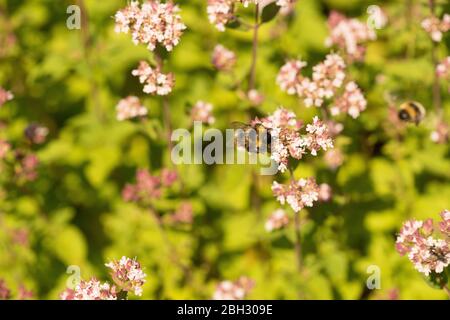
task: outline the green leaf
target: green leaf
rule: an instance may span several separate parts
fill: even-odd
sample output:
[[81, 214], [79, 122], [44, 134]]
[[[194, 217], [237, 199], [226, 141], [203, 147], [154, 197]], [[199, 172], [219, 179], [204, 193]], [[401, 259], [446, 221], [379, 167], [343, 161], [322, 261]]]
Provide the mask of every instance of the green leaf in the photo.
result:
[[444, 272], [443, 272], [439, 274], [433, 272], [427, 277], [425, 277], [426, 282], [433, 288], [437, 289], [441, 289], [447, 284], [448, 278], [446, 273]]
[[270, 21], [275, 18], [280, 9], [280, 8], [277, 4], [276, 6], [276, 2], [275, 1], [267, 5], [262, 8], [261, 17], [261, 23], [266, 23]]

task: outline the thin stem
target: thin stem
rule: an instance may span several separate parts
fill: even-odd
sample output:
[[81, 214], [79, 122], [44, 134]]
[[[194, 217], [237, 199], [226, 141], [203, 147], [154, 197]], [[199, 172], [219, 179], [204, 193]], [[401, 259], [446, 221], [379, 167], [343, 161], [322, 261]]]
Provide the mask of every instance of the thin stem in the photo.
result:
[[443, 288], [444, 290], [447, 294], [449, 297], [450, 299], [450, 290], [448, 286], [446, 285], [445, 284]]
[[[294, 220], [295, 242], [295, 253], [297, 262], [297, 266], [298, 272], [302, 272], [302, 259], [301, 238], [301, 232], [300, 228], [301, 220], [300, 213], [295, 211], [294, 216]], [[290, 165], [289, 168], [291, 182], [294, 182], [295, 180], [293, 169]]]
[[251, 90], [255, 88], [256, 71], [256, 67], [258, 48], [258, 42], [259, 20], [259, 6], [260, 5], [256, 4], [255, 9], [254, 22], [253, 31], [252, 52], [252, 59], [249, 77], [248, 90]]
[[[163, 96], [162, 97], [162, 103], [163, 119], [164, 125], [166, 129], [167, 143], [168, 145], [169, 159], [171, 155], [172, 145], [172, 139], [171, 141], [172, 130], [170, 112], [170, 108], [169, 101], [167, 95]], [[163, 59], [156, 53], [155, 54], [155, 61], [156, 59], [157, 66], [162, 73], [164, 63]]]
[[[433, 94], [433, 104], [438, 118], [442, 118], [442, 102], [440, 88], [440, 83], [438, 74], [436, 72], [436, 68], [439, 63], [438, 58], [438, 44], [432, 40], [432, 61], [434, 70], [433, 71], [434, 75], [432, 96]], [[432, 16], [435, 16], [435, 0], [429, 0], [429, 6]]]

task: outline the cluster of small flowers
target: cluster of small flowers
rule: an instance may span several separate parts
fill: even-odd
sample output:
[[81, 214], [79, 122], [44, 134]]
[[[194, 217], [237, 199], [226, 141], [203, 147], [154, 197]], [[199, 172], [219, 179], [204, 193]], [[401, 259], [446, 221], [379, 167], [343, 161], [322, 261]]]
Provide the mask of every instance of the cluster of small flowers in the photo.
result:
[[113, 285], [111, 286], [108, 282], [102, 283], [93, 277], [89, 281], [81, 280], [77, 286], [73, 289], [67, 289], [63, 291], [60, 295], [60, 300], [117, 300], [117, 288]]
[[212, 63], [215, 68], [220, 71], [229, 71], [233, 68], [236, 63], [237, 57], [236, 59], [236, 54], [222, 45], [218, 44], [219, 45], [216, 45], [213, 51], [212, 58]]
[[178, 209], [171, 215], [170, 216], [170, 221], [173, 223], [182, 223], [189, 224], [193, 222], [193, 208], [190, 202], [182, 202]]
[[363, 94], [360, 89], [354, 81], [351, 81], [346, 84], [344, 93], [339, 97], [335, 100], [333, 105], [330, 109], [332, 115], [337, 115], [341, 113], [348, 113], [352, 118], [356, 119], [360, 114], [360, 113], [366, 109], [367, 103]]
[[448, 56], [436, 66], [436, 72], [437, 76], [444, 79], [449, 78], [450, 78], [450, 56]]
[[450, 264], [450, 211], [446, 210], [441, 213], [442, 220], [439, 224], [439, 229], [446, 239], [437, 239], [432, 236], [434, 231], [433, 220], [429, 219], [422, 221], [410, 220], [404, 223], [396, 241], [396, 249], [401, 255], [408, 254], [408, 257], [418, 271], [428, 276], [432, 273], [442, 273], [446, 267]]
[[344, 156], [341, 150], [339, 149], [334, 148], [330, 150], [329, 150], [325, 153], [324, 158], [325, 162], [329, 168], [334, 170], [341, 166], [342, 165], [344, 160]]
[[165, 47], [167, 51], [171, 51], [179, 42], [182, 34], [186, 27], [182, 22], [179, 13], [179, 7], [171, 2], [161, 3], [160, 1], [152, 0], [144, 3], [139, 8], [139, 2], [133, 1], [126, 7], [115, 14], [115, 19], [116, 25], [114, 30], [118, 33], [131, 33], [134, 44], [145, 44], [149, 50], [153, 51], [156, 47], [159, 44]]
[[138, 68], [132, 71], [132, 75], [139, 77], [139, 82], [145, 84], [143, 90], [144, 93], [160, 95], [162, 96], [168, 94], [172, 91], [175, 81], [174, 75], [171, 73], [165, 74], [161, 72], [160, 67], [152, 68], [148, 63], [144, 61], [140, 61]]
[[122, 192], [122, 197], [124, 201], [131, 202], [141, 202], [146, 203], [152, 199], [161, 197], [163, 191], [163, 187], [170, 187], [178, 179], [176, 171], [168, 169], [162, 169], [160, 176], [152, 176], [148, 170], [144, 169], [138, 169], [136, 175], [136, 184], [126, 184]]
[[319, 189], [318, 200], [321, 202], [327, 202], [331, 200], [332, 196], [332, 190], [331, 186], [326, 183], [323, 183], [319, 185]]
[[253, 280], [249, 279], [248, 277], [242, 276], [238, 280], [234, 281], [230, 281], [228, 280], [220, 282], [217, 286], [215, 291], [213, 295], [213, 300], [240, 300], [244, 299], [248, 294], [255, 284]]
[[49, 132], [48, 128], [35, 123], [33, 123], [26, 127], [24, 134], [26, 138], [32, 143], [35, 144], [40, 144], [44, 143]]
[[213, 104], [207, 103], [203, 101], [197, 101], [194, 105], [191, 110], [191, 118], [193, 122], [198, 121], [203, 123], [212, 124], [215, 122], [215, 118], [212, 115]]
[[319, 200], [319, 192], [320, 190], [314, 178], [311, 177], [307, 179], [292, 180], [288, 185], [279, 184], [278, 182], [274, 181], [272, 185], [272, 192], [276, 197], [279, 202], [283, 205], [287, 202], [295, 212], [298, 212], [305, 207], [312, 207], [314, 202]]
[[1, 107], [8, 101], [12, 100], [14, 97], [14, 95], [10, 92], [12, 91], [8, 91], [1, 87], [0, 88], [0, 107]]
[[143, 271], [140, 264], [135, 259], [131, 259], [124, 256], [119, 260], [114, 260], [104, 265], [111, 269], [110, 274], [115, 284], [111, 285], [109, 282], [102, 283], [94, 277], [88, 281], [82, 280], [76, 285], [74, 289], [66, 288], [60, 295], [60, 299], [65, 300], [117, 300], [120, 292], [123, 291], [127, 292], [129, 291], [134, 292], [135, 295], [140, 296], [142, 295], [142, 287], [145, 282], [146, 275]]
[[26, 181], [35, 181], [38, 175], [37, 170], [38, 164], [39, 166], [39, 161], [38, 157], [34, 154], [28, 154], [24, 155], [19, 150], [16, 154], [16, 158], [19, 164], [15, 169], [15, 174], [18, 179], [22, 179]]
[[285, 227], [289, 224], [289, 218], [285, 211], [283, 209], [279, 209], [275, 211], [274, 211], [267, 220], [265, 224], [265, 228], [267, 232], [271, 232], [275, 230], [279, 230], [284, 228]]
[[443, 121], [439, 121], [437, 125], [436, 126], [435, 130], [432, 131], [430, 137], [432, 141], [439, 144], [443, 144], [449, 141], [450, 131], [449, 125]]
[[264, 95], [257, 90], [256, 89], [252, 89], [247, 92], [247, 96], [246, 97], [249, 102], [252, 106], [257, 106], [261, 105], [264, 101], [265, 99]]
[[0, 159], [2, 159], [6, 157], [6, 156], [10, 149], [11, 151], [11, 144], [4, 140], [0, 140]]
[[116, 107], [117, 115], [116, 116], [117, 120], [122, 121], [127, 119], [131, 119], [133, 118], [146, 116], [148, 112], [147, 108], [142, 105], [138, 97], [134, 96], [129, 96], [120, 100]]
[[450, 14], [444, 14], [444, 15], [441, 21], [438, 17], [434, 16], [429, 17], [423, 20], [421, 24], [422, 28], [428, 33], [429, 33], [431, 37], [434, 42], [439, 42], [442, 40], [443, 34], [444, 33], [450, 30]]
[[113, 280], [119, 288], [120, 287], [123, 291], [132, 291], [135, 295], [140, 296], [142, 295], [142, 287], [145, 282], [146, 275], [143, 271], [139, 262], [135, 259], [131, 259], [124, 256], [119, 260], [114, 260], [104, 265], [111, 269], [110, 274]]
[[34, 295], [32, 291], [28, 290], [23, 284], [20, 285], [18, 289], [17, 296], [15, 297], [14, 298], [4, 279], [0, 279], [0, 300], [9, 300], [11, 299], [24, 300], [28, 299], [33, 298]]
[[270, 129], [271, 139], [271, 157], [278, 165], [278, 170], [284, 172], [287, 168], [289, 157], [300, 159], [309, 151], [314, 157], [317, 153], [320, 149], [326, 150], [333, 147], [333, 142], [331, 137], [328, 132], [328, 128], [318, 117], [314, 117], [313, 123], [306, 126], [306, 135], [301, 135], [299, 130], [302, 128], [302, 123], [296, 119], [295, 114], [283, 108], [279, 108], [273, 114], [266, 118], [254, 121], [262, 123], [264, 127]]
[[[306, 107], [314, 106], [321, 107], [326, 99], [330, 99], [336, 95], [338, 90], [343, 86], [346, 76], [345, 71], [346, 65], [343, 59], [337, 54], [328, 54], [324, 61], [313, 67], [312, 79], [304, 76], [301, 73], [302, 68], [306, 66], [306, 62], [299, 60], [291, 60], [281, 67], [276, 80], [281, 89], [291, 95], [297, 94], [303, 101]], [[347, 113], [354, 118], [358, 117], [361, 111], [365, 109], [367, 103], [361, 91], [355, 82], [349, 81], [345, 85], [343, 94], [335, 99], [332, 109], [332, 113], [336, 115], [342, 112]]]
[[329, 46], [335, 45], [346, 53], [350, 60], [361, 60], [364, 58], [365, 50], [364, 43], [370, 40], [375, 40], [376, 36], [375, 32], [365, 24], [354, 18], [349, 18], [335, 11], [332, 11], [328, 18], [328, 24], [330, 31], [330, 35], [326, 40], [326, 45]]

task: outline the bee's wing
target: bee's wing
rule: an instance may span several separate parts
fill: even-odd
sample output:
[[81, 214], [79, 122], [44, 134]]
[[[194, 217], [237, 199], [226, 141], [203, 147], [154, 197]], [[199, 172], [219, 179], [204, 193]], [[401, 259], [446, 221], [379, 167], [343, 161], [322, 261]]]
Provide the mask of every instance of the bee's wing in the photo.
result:
[[233, 121], [232, 123], [231, 121], [231, 127], [234, 129], [246, 129], [250, 127], [249, 125], [242, 122], [237, 121]]

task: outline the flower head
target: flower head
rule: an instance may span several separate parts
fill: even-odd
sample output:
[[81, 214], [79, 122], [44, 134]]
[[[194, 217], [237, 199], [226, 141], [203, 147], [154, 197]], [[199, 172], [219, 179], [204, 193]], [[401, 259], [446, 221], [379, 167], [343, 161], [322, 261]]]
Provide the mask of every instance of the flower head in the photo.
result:
[[141, 61], [138, 68], [132, 71], [132, 76], [138, 76], [140, 83], [144, 84], [143, 92], [150, 94], [154, 94], [163, 96], [169, 94], [172, 90], [175, 81], [173, 73], [164, 74], [158, 67], [152, 68], [146, 61]]
[[111, 286], [108, 282], [102, 283], [95, 278], [91, 278], [89, 281], [81, 280], [74, 290], [70, 289], [67, 289], [61, 293], [60, 298], [63, 300], [117, 300], [117, 294], [115, 286]]
[[11, 92], [6, 90], [1, 87], [0, 88], [0, 107], [2, 107], [2, 105], [8, 101], [12, 100], [14, 97], [14, 96]]
[[38, 124], [32, 123], [26, 128], [24, 133], [27, 139], [32, 143], [36, 144], [40, 144], [44, 143], [49, 132], [48, 128], [40, 125]]
[[272, 232], [272, 231], [281, 229], [288, 225], [289, 221], [289, 217], [283, 209], [279, 209], [275, 211], [274, 211], [267, 220], [265, 224], [265, 228], [267, 232]]
[[225, 27], [228, 22], [232, 20], [234, 16], [233, 9], [234, 0], [208, 0], [207, 5], [207, 10], [208, 18], [211, 24], [215, 25], [218, 30], [222, 32], [225, 31]]
[[444, 144], [449, 141], [450, 129], [448, 124], [442, 121], [439, 121], [435, 128], [431, 133], [430, 137], [433, 142], [440, 144]]
[[347, 113], [353, 118], [357, 118], [362, 111], [366, 109], [367, 103], [362, 92], [359, 88], [355, 82], [351, 81], [346, 84], [344, 93], [341, 96], [337, 98], [330, 110], [333, 116], [342, 113]]
[[298, 212], [305, 207], [312, 207], [314, 202], [319, 200], [319, 192], [320, 190], [314, 178], [309, 178], [307, 179], [293, 180], [287, 185], [280, 184], [274, 180], [272, 187], [272, 193], [276, 196], [278, 201], [282, 204], [288, 203], [295, 212]]
[[434, 42], [439, 42], [442, 40], [443, 34], [444, 33], [450, 30], [450, 14], [444, 14], [444, 15], [441, 21], [438, 17], [434, 16], [429, 17], [423, 20], [421, 24], [422, 28], [428, 33], [429, 33], [431, 37]]
[[119, 260], [114, 260], [104, 265], [111, 269], [110, 273], [112, 278], [118, 287], [119, 287], [124, 291], [133, 291], [135, 295], [140, 296], [142, 295], [142, 287], [145, 282], [146, 274], [142, 270], [140, 263], [135, 259], [131, 259], [124, 256]]
[[213, 296], [213, 300], [243, 300], [246, 296], [254, 286], [254, 281], [248, 278], [243, 276], [238, 279], [239, 280], [233, 281], [228, 280], [220, 282], [217, 286]]
[[236, 63], [236, 54], [232, 51], [226, 48], [222, 45], [218, 44], [219, 45], [216, 45], [213, 51], [212, 58], [212, 63], [215, 68], [220, 71], [229, 71], [233, 68]]
[[146, 108], [142, 105], [138, 97], [134, 96], [129, 96], [120, 100], [116, 107], [117, 116], [117, 120], [122, 121], [128, 119], [145, 116], [148, 112]]
[[139, 6], [139, 2], [133, 0], [128, 6], [123, 9], [118, 11], [115, 16], [115, 20], [116, 24], [115, 31], [119, 33], [131, 33], [134, 44], [145, 44], [149, 50], [154, 51], [157, 45], [165, 47], [167, 51], [171, 51], [179, 42], [182, 34], [186, 27], [182, 22], [179, 13], [179, 7], [170, 1], [165, 3], [155, 0], [150, 0]]
[[304, 78], [301, 74], [301, 69], [307, 65], [306, 62], [299, 60], [289, 60], [282, 66], [277, 76], [276, 81], [282, 90], [291, 95], [296, 94], [301, 82]]
[[212, 124], [216, 121], [212, 114], [213, 105], [209, 103], [202, 101], [197, 101], [194, 105], [191, 110], [191, 118], [193, 122], [198, 121], [203, 123]]

